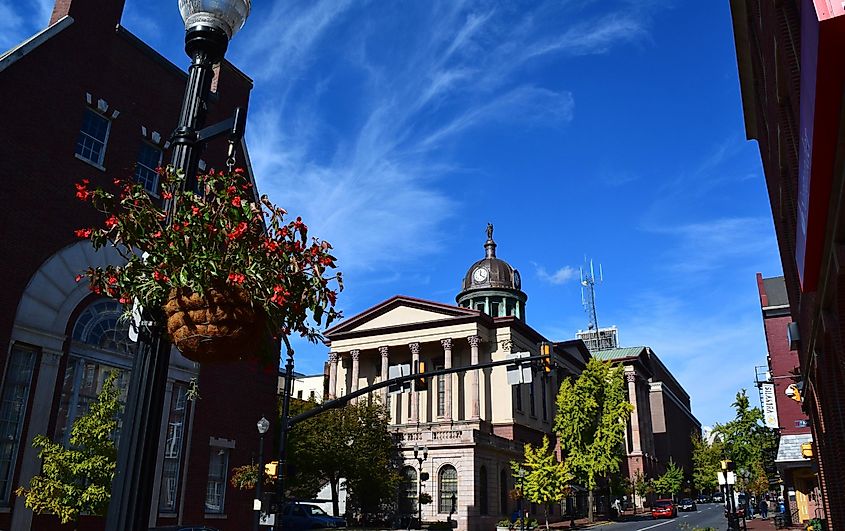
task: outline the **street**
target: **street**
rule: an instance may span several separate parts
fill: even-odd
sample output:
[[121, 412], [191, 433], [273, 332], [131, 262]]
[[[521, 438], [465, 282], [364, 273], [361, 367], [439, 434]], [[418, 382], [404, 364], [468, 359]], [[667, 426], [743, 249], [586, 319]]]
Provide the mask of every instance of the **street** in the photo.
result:
[[719, 530], [724, 530], [726, 526], [726, 521], [723, 514], [723, 506], [719, 504], [702, 504], [698, 506], [698, 511], [688, 512], [680, 512], [677, 518], [653, 520], [648, 514], [635, 517], [628, 517], [626, 522], [615, 522], [602, 528], [616, 531], [641, 531], [655, 529], [662, 531], [703, 529], [712, 528]]

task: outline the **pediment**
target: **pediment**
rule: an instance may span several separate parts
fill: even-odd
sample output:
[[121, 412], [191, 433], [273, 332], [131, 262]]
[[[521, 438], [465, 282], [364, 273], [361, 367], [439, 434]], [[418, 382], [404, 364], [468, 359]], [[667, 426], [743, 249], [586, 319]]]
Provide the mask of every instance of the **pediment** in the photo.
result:
[[479, 316], [479, 312], [456, 306], [403, 296], [396, 296], [350, 318], [326, 331], [325, 336], [330, 339], [334, 336], [351, 332], [389, 328], [397, 326], [405, 326], [428, 322]]

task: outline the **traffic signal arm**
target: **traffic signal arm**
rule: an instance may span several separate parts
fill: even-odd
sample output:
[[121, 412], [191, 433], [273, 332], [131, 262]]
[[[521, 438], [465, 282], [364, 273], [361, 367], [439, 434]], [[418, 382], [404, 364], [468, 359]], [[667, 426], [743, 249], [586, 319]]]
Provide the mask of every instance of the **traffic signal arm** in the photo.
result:
[[432, 377], [500, 366], [540, 362], [549, 356], [537, 355], [522, 358], [508, 359], [483, 363], [470, 366], [441, 369], [429, 372], [423, 377], [418, 373], [402, 376], [376, 383], [332, 400], [327, 401], [289, 419], [288, 429], [303, 421], [313, 417], [325, 411], [341, 407], [355, 398], [386, 387], [402, 384], [406, 382], [424, 380]]

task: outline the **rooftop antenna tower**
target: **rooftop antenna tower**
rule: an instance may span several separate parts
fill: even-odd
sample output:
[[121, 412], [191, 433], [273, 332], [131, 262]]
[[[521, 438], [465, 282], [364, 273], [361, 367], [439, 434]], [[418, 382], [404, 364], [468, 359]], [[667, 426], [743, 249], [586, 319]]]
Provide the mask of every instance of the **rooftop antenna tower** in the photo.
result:
[[603, 283], [603, 275], [601, 263], [599, 266], [599, 275], [596, 279], [592, 258], [589, 262], [589, 270], [585, 272], [586, 266], [586, 256], [585, 259], [585, 266], [580, 267], [581, 291], [582, 304], [588, 316], [589, 321], [588, 326], [590, 330], [595, 330], [597, 334], [599, 329], [597, 318], [595, 291], [596, 283]]

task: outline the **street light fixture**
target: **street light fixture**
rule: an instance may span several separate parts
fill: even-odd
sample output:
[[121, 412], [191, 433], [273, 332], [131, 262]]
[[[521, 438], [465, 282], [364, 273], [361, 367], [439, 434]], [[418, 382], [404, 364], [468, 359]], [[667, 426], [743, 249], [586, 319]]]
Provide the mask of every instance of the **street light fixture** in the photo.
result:
[[427, 460], [428, 454], [428, 449], [424, 445], [421, 449], [416, 443], [413, 450], [414, 456], [418, 463], [418, 498], [418, 523], [420, 530], [422, 527], [422, 520], [421, 515], [422, 509], [421, 496], [422, 492], [423, 472], [422, 466], [423, 462]]
[[[171, 348], [163, 332], [164, 317], [148, 307], [143, 312], [136, 353], [134, 357], [123, 421], [117, 465], [106, 523], [106, 531], [144, 531], [148, 529], [158, 451], [158, 446]], [[214, 65], [222, 60], [231, 38], [244, 24], [250, 12], [250, 0], [178, 0], [178, 6], [185, 22], [185, 50], [191, 61], [178, 124], [172, 136], [173, 153], [172, 167], [185, 174], [186, 190], [196, 190], [196, 174], [201, 148], [207, 141], [228, 132], [230, 139], [228, 162], [234, 165], [234, 140], [242, 135], [244, 115], [237, 110], [233, 118], [220, 124], [204, 129]], [[164, 203], [169, 225], [176, 202]]]
[[257, 423], [257, 428], [259, 436], [258, 473], [256, 483], [256, 490], [254, 506], [255, 512], [253, 526], [253, 531], [258, 531], [259, 527], [262, 510], [262, 504], [261, 500], [262, 492], [262, 486], [264, 478], [264, 459], [263, 455], [264, 441], [264, 436], [270, 426], [269, 421], [263, 416]]

